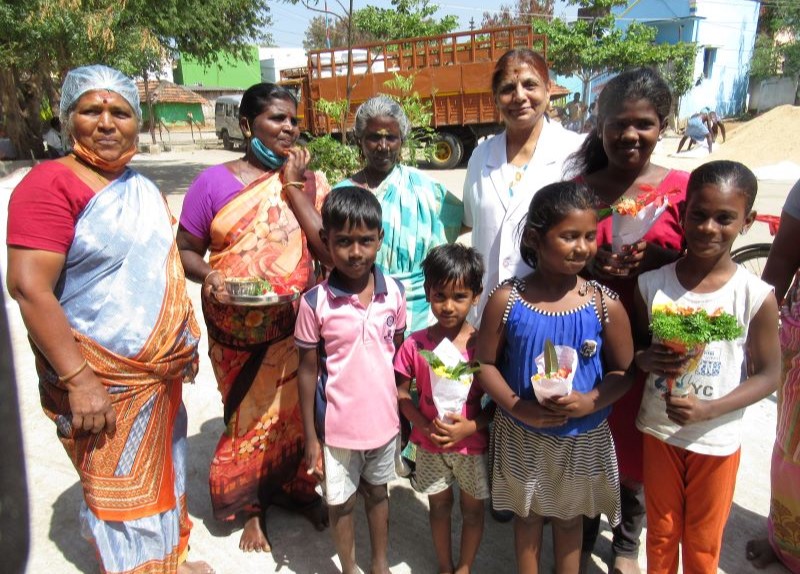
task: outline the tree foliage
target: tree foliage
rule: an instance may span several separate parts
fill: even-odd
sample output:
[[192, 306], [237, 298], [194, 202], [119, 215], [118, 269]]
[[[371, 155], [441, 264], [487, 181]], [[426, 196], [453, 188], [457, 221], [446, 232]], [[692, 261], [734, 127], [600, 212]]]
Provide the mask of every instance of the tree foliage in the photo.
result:
[[499, 27], [521, 24], [528, 24], [535, 19], [551, 19], [553, 15], [555, 0], [516, 0], [516, 4], [513, 6], [505, 4], [501, 4], [499, 9], [489, 12], [484, 12], [481, 24], [482, 28]]
[[[320, 15], [312, 18], [305, 32], [305, 37], [303, 41], [303, 47], [307, 50], [323, 49], [328, 47], [327, 40], [329, 35], [331, 48], [341, 48], [347, 45], [349, 18], [345, 17], [324, 16]], [[353, 32], [353, 43], [358, 44], [378, 41], [369, 31], [355, 28]]]
[[130, 75], [154, 75], [161, 70], [168, 54], [178, 51], [206, 64], [214, 63], [219, 52], [247, 59], [249, 42], [269, 40], [262, 31], [269, 22], [268, 0], [218, 0], [212, 3], [205, 0], [17, 0], [0, 3], [0, 75], [0, 115], [20, 157], [41, 156], [43, 152], [41, 137], [41, 118], [57, 108], [60, 86], [67, 71], [81, 65], [100, 63], [115, 67]]
[[437, 20], [433, 17], [438, 9], [437, 5], [431, 4], [429, 0], [392, 0], [392, 8], [379, 8], [372, 6], [355, 11], [352, 18], [356, 29], [366, 31], [375, 37], [384, 40], [444, 34], [453, 31], [458, 25], [457, 17], [449, 15]]
[[624, 31], [616, 27], [616, 20], [611, 10], [614, 6], [627, 5], [627, 0], [570, 0], [571, 4], [581, 6], [584, 16], [574, 22], [568, 23], [560, 19], [546, 20], [534, 20], [532, 25], [535, 32], [545, 34], [548, 38], [548, 58], [554, 71], [565, 76], [576, 76], [582, 80], [584, 97], [588, 94], [589, 82], [598, 75], [607, 72], [618, 72], [633, 66], [651, 66], [659, 68], [676, 96], [674, 106], [677, 110], [679, 97], [685, 94], [692, 86], [696, 45], [687, 43], [667, 44], [655, 44], [656, 28], [639, 22], [632, 22]]
[[[353, 10], [352, 17], [341, 3], [338, 10], [329, 10], [327, 24], [332, 48], [347, 47], [347, 29], [349, 22], [353, 22], [353, 44], [391, 39], [442, 34], [453, 31], [459, 22], [455, 16], [446, 16], [440, 20], [434, 16], [439, 7], [428, 0], [392, 0], [392, 8], [378, 8], [374, 6]], [[306, 32], [303, 44], [306, 49], [321, 49], [326, 47], [326, 15], [321, 15], [313, 18]], [[319, 12], [324, 12], [315, 0], [302, 0], [303, 5], [312, 10]]]
[[800, 74], [800, 3], [796, 0], [775, 0], [763, 4], [759, 21], [759, 32], [757, 36], [750, 71], [751, 78], [762, 79], [782, 74], [789, 76]]

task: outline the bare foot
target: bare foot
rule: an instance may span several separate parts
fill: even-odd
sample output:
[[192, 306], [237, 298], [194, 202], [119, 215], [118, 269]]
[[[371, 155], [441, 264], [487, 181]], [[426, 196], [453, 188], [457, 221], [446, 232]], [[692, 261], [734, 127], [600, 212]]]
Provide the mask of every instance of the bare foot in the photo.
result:
[[753, 539], [748, 541], [746, 545], [746, 557], [756, 568], [761, 569], [778, 560], [778, 558], [767, 538], [761, 539]]
[[215, 574], [215, 570], [210, 565], [203, 561], [192, 561], [194, 562], [185, 561], [178, 566], [177, 570], [177, 574]]
[[240, 550], [247, 552], [271, 552], [271, 547], [264, 532], [261, 527], [260, 520], [260, 514], [254, 514], [249, 517], [245, 523], [239, 545]]
[[637, 559], [633, 557], [621, 556], [616, 556], [614, 562], [612, 570], [613, 574], [641, 574], [641, 570]]

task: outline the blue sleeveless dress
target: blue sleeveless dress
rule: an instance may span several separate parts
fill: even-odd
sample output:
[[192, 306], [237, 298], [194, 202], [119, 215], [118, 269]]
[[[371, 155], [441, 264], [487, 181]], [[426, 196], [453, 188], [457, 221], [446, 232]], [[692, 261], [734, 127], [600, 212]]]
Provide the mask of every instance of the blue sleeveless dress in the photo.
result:
[[[566, 519], [579, 515], [594, 516], [604, 513], [613, 527], [620, 519], [619, 479], [614, 447], [606, 419], [610, 411], [608, 407], [585, 417], [570, 420], [560, 427], [533, 428], [498, 408], [495, 418], [491, 445], [492, 497], [495, 510], [510, 510], [522, 518], [531, 514]], [[578, 364], [573, 381], [574, 390], [586, 393], [599, 384], [603, 377], [602, 352], [602, 331], [606, 316], [604, 297], [616, 298], [616, 294], [594, 282], [588, 282], [585, 288], [593, 294], [588, 302], [572, 310], [555, 313], [541, 310], [519, 297], [525, 283], [514, 278], [510, 283], [512, 287], [504, 316], [505, 349], [498, 368], [511, 389], [524, 400], [536, 400], [530, 379], [537, 371], [534, 359], [542, 353], [547, 338], [557, 345], [570, 346], [578, 351]]]

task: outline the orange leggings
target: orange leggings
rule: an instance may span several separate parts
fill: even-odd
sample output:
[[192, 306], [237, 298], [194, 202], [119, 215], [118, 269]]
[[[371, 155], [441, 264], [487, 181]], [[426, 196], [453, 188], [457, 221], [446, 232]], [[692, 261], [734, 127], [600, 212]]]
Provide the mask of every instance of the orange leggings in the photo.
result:
[[740, 450], [729, 456], [702, 455], [671, 445], [645, 433], [643, 450], [645, 498], [647, 521], [646, 549], [648, 574], [673, 574], [678, 572], [678, 548], [682, 545], [682, 573], [687, 574], [715, 574], [718, 570], [723, 531], [731, 508], [740, 457]]

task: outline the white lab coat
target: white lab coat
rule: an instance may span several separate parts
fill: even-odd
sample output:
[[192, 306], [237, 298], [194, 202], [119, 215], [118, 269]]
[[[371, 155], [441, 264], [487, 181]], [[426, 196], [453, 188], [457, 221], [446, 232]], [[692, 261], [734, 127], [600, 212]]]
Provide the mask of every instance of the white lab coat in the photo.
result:
[[483, 256], [486, 269], [483, 294], [471, 320], [478, 325], [489, 294], [499, 283], [513, 276], [523, 277], [532, 269], [522, 261], [519, 248], [520, 232], [532, 198], [541, 187], [562, 179], [565, 159], [572, 153], [577, 150], [585, 136], [564, 129], [558, 123], [545, 120], [533, 157], [524, 172], [521, 181], [515, 184], [512, 196], [509, 191], [509, 182], [503, 173], [503, 166], [508, 163], [506, 152], [506, 133], [503, 132], [484, 141], [475, 149], [469, 161], [463, 191], [464, 213], [464, 224], [472, 228], [472, 244]]

